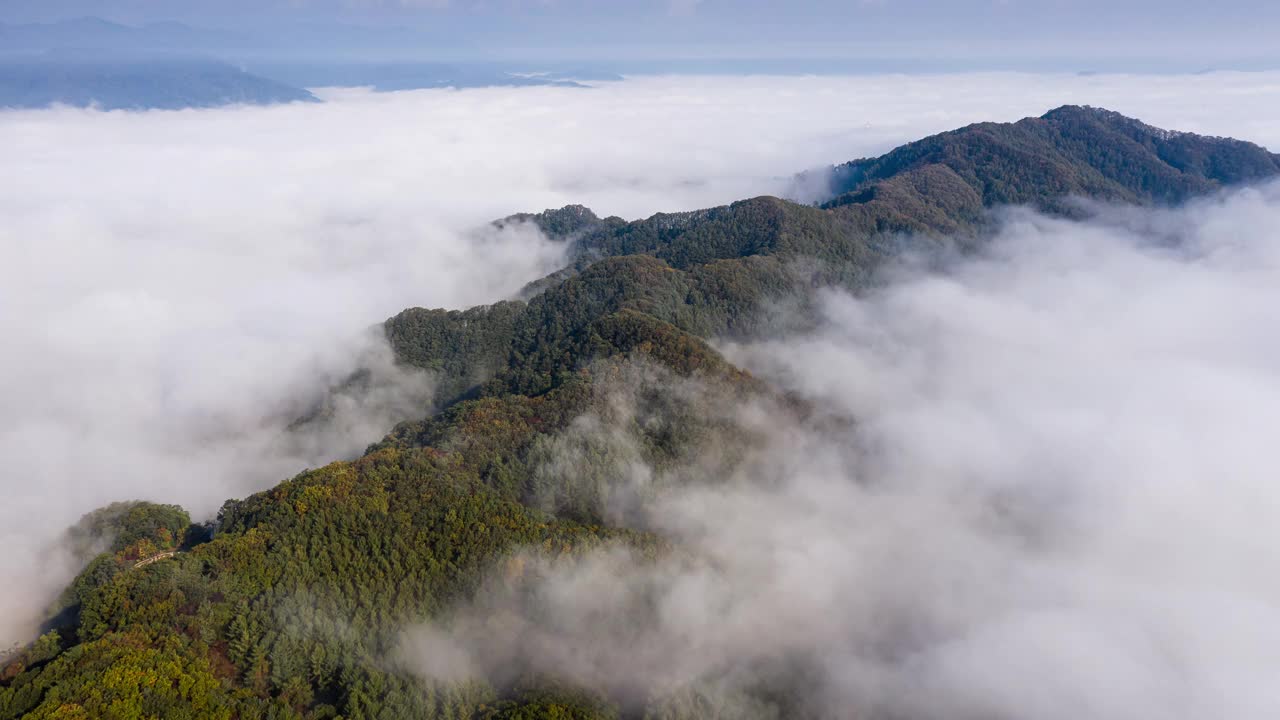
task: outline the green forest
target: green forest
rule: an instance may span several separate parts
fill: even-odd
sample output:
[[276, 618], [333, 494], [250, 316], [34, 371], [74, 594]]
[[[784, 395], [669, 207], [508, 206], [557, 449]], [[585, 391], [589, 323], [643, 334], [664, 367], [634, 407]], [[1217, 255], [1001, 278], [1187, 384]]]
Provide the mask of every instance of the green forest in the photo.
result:
[[[123, 500], [87, 515], [65, 535], [84, 569], [49, 610], [43, 634], [0, 662], [0, 718], [286, 720], [703, 718], [720, 712], [697, 679], [640, 695], [575, 685], [551, 664], [486, 677], [428, 678], [396, 659], [405, 627], [447, 615], [498, 586], [518, 594], [545, 564], [565, 563], [606, 547], [642, 563], [687, 552], [661, 533], [636, 529], [618, 509], [620, 468], [639, 464], [672, 482], [714, 447], [719, 465], [698, 470], [714, 478], [759, 440], [722, 409], [749, 400], [776, 412], [803, 419], [810, 409], [728, 362], [709, 341], [783, 336], [806, 327], [822, 288], [868, 289], [886, 264], [908, 251], [968, 252], [982, 243], [994, 207], [1016, 203], [1063, 215], [1087, 212], [1078, 199], [1168, 205], [1224, 187], [1280, 174], [1280, 157], [1247, 142], [1162, 131], [1105, 110], [1066, 107], [1013, 124], [977, 124], [908, 144], [883, 156], [836, 165], [830, 201], [813, 207], [765, 196], [692, 213], [661, 214], [635, 222], [599, 217], [581, 205], [506, 218], [501, 223], [530, 222], [573, 248], [569, 265], [513, 299], [465, 310], [408, 308], [382, 325], [398, 362], [434, 373], [437, 409], [391, 429], [361, 457], [306, 471], [248, 498], [227, 500], [214, 520], [193, 519], [182, 507]], [[780, 718], [813, 716], [802, 694], [765, 679], [752, 701]], [[639, 507], [664, 491], [657, 481], [629, 503]], [[607, 432], [569, 432], [593, 417]]]

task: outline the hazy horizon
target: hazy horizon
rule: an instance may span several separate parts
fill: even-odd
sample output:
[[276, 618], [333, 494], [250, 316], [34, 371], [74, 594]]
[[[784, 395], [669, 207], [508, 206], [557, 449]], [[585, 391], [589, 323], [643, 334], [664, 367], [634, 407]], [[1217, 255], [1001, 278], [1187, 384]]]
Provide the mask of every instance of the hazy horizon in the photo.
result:
[[650, 66], [669, 71], [725, 68], [732, 61], [744, 72], [790, 67], [793, 72], [935, 71], [951, 67], [962, 70], [1194, 71], [1204, 69], [1262, 69], [1280, 66], [1280, 55], [1269, 29], [1280, 23], [1280, 5], [1254, 0], [1241, 0], [1213, 5], [1197, 2], [1054, 2], [1050, 0], [863, 1], [804, 0], [782, 6], [764, 1], [666, 0], [620, 3], [560, 0], [553, 2], [463, 2], [444, 0], [379, 0], [230, 2], [215, 5], [193, 2], [161, 3], [154, 0], [13, 0], [0, 9], [0, 23], [14, 25], [94, 18], [134, 26], [181, 22], [205, 33], [183, 36], [208, 49], [333, 59], [610, 63], [642, 73]]

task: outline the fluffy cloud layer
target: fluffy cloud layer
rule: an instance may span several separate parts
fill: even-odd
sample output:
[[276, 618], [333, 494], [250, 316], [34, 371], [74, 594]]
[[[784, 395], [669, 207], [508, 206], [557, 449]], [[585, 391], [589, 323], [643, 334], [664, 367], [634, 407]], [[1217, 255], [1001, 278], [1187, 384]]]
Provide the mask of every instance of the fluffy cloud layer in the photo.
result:
[[1277, 465], [1268, 429], [1280, 422], [1280, 346], [1270, 332], [1280, 303], [1280, 185], [1164, 213], [1117, 212], [1086, 226], [1013, 213], [989, 256], [940, 275], [909, 277], [868, 301], [831, 298], [827, 331], [803, 344], [746, 351], [765, 371], [860, 418], [858, 445], [865, 448], [847, 523], [831, 528], [845, 549], [874, 544], [893, 566], [852, 571], [842, 589], [880, 604], [852, 627], [863, 630], [878, 621], [916, 628], [908, 652], [886, 663], [851, 645], [831, 667], [834, 692], [919, 717], [1263, 718], [1280, 711], [1269, 678], [1280, 625], [1280, 583], [1264, 569], [1280, 562], [1273, 531], [1280, 519]]
[[974, 120], [1014, 120], [1069, 101], [1104, 105], [1162, 125], [1280, 144], [1275, 125], [1267, 121], [1280, 81], [1272, 74], [1184, 77], [973, 76], [824, 78], [642, 78], [588, 90], [541, 88], [375, 94], [348, 90], [328, 92], [326, 105], [139, 113], [62, 110], [0, 113], [0, 219], [0, 328], [8, 349], [0, 363], [0, 449], [7, 461], [0, 475], [0, 540], [9, 550], [0, 562], [0, 646], [18, 636], [36, 608], [30, 588], [54, 588], [66, 575], [36, 570], [48, 565], [39, 550], [80, 514], [112, 499], [134, 498], [183, 503], [205, 516], [223, 500], [269, 485], [306, 466], [356, 451], [399, 415], [421, 413], [421, 378], [409, 377], [375, 407], [353, 404], [341, 431], [298, 445], [280, 435], [283, 421], [357, 362], [382, 352], [365, 330], [406, 305], [461, 306], [503, 298], [558, 263], [563, 250], [526, 229], [476, 234], [471, 230], [492, 217], [578, 202], [627, 217], [698, 207], [780, 190], [795, 170], [883, 151], [897, 143]]

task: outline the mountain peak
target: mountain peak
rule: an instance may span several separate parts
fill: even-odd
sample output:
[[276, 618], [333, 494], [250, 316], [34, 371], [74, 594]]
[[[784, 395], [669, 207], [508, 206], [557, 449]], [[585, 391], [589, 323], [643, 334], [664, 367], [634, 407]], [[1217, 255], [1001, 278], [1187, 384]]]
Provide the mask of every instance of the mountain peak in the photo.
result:
[[1086, 105], [1063, 105], [1044, 114], [1040, 119], [1052, 122], [1092, 122], [1118, 129], [1136, 131], [1165, 140], [1180, 137], [1201, 137], [1193, 133], [1169, 130], [1150, 125], [1140, 120], [1109, 109]]
[[[1224, 186], [1269, 178], [1280, 172], [1280, 158], [1249, 142], [1161, 129], [1109, 109], [1066, 104], [1040, 116], [1013, 123], [981, 123], [909, 143], [881, 157], [853, 161], [834, 168], [831, 206], [859, 204], [887, 193], [921, 195], [921, 200], [943, 196], [958, 198], [962, 182], [980, 195], [981, 205], [1029, 204], [1049, 210], [1070, 196], [1126, 202], [1173, 203]], [[939, 194], [939, 182], [954, 192]]]
[[1113, 119], [1134, 120], [1115, 111], [1105, 108], [1088, 105], [1082, 105], [1066, 104], [1050, 110], [1039, 117], [1048, 120], [1069, 117], [1090, 116], [1100, 119]]
[[602, 221], [596, 214], [584, 205], [574, 204], [557, 209], [547, 209], [540, 213], [522, 213], [513, 215], [495, 222], [500, 227], [513, 223], [530, 222], [552, 238], [566, 238], [598, 224]]

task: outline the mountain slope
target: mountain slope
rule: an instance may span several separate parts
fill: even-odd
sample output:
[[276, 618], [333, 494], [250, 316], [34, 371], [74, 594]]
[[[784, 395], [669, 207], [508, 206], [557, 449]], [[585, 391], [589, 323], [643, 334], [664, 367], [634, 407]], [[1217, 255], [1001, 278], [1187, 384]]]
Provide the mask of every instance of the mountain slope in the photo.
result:
[[982, 123], [909, 143], [877, 158], [850, 161], [834, 168], [830, 200], [819, 209], [773, 198], [758, 198], [700, 211], [658, 215], [631, 223], [618, 218], [600, 219], [580, 205], [507, 219], [533, 221], [551, 236], [574, 237], [579, 254], [587, 257], [638, 254], [655, 255], [678, 269], [710, 261], [759, 254], [780, 254], [859, 262], [873, 260], [879, 253], [867, 253], [868, 238], [894, 231], [933, 234], [972, 231], [986, 219], [985, 210], [999, 205], [1026, 204], [1048, 210], [1074, 211], [1071, 198], [1144, 204], [1177, 202], [1231, 185], [1280, 175], [1280, 156], [1252, 143], [1158, 129], [1108, 110], [1066, 105], [1038, 117], [1011, 123]]
[[910, 143], [878, 158], [853, 161], [835, 168], [834, 199], [827, 203], [828, 208], [866, 202], [887, 186], [916, 188], [928, 176], [959, 189], [959, 185], [941, 178], [958, 179], [975, 192], [985, 207], [1001, 204], [1031, 204], [1058, 208], [1062, 198], [1074, 195], [1100, 200], [1146, 203], [1172, 203], [1228, 185], [1266, 178], [1280, 172], [1280, 157], [1250, 142], [1162, 130], [1105, 109], [1065, 105], [1037, 118], [1029, 118], [1010, 124], [982, 123]]
[[[645, 512], [670, 484], [732, 477], [769, 432], [736, 411], [747, 404], [778, 425], [810, 419], [810, 410], [732, 365], [705, 340], [712, 337], [758, 337], [802, 321], [815, 289], [834, 283], [859, 289], [904, 246], [901, 231], [940, 242], [950, 232], [980, 242], [987, 209], [1008, 199], [1072, 212], [1068, 196], [1162, 203], [1280, 172], [1276, 156], [1246, 143], [1165, 133], [1101, 111], [1066, 107], [1034, 121], [972, 127], [913, 143], [875, 160], [860, 161], [845, 193], [823, 209], [763, 197], [695, 213], [661, 214], [632, 224], [575, 206], [501, 221], [531, 222], [576, 244], [573, 266], [530, 289], [527, 299], [460, 311], [409, 309], [386, 322], [387, 335], [401, 362], [434, 370], [440, 379], [443, 411], [397, 426], [362, 458], [307, 472], [244, 500], [228, 501], [212, 527], [191, 526], [182, 509], [142, 504], [118, 505], [87, 517], [70, 535], [71, 544], [92, 558], [52, 612], [47, 634], [0, 665], [0, 717], [329, 718], [688, 718], [708, 716], [700, 678], [635, 694], [566, 684], [546, 657], [478, 676], [425, 671], [403, 660], [403, 629], [428, 619], [448, 623], [459, 605], [478, 604], [505, 644], [520, 645], [528, 634], [493, 597], [519, 601], [531, 617], [539, 617], [538, 576], [603, 548], [638, 565], [687, 553], [644, 524]], [[774, 687], [766, 671], [757, 694], [743, 700], [773, 717], [820, 717], [794, 687]]]
[[633, 307], [698, 336], [740, 338], [803, 324], [814, 288], [832, 284], [855, 290], [865, 287], [884, 263], [908, 249], [929, 251], [942, 242], [966, 245], [979, 242], [991, 208], [1013, 202], [1076, 215], [1086, 211], [1077, 200], [1147, 204], [1176, 202], [1226, 186], [1280, 175], [1280, 157], [1252, 143], [1160, 130], [1107, 110], [1067, 106], [1016, 123], [975, 125], [910, 143], [875, 159], [855, 161], [836, 167], [838, 196], [820, 208], [765, 196], [699, 211], [657, 215], [635, 222], [599, 217], [581, 205], [512, 216], [498, 223], [532, 222], [550, 236], [573, 242], [573, 265], [529, 287], [527, 307], [518, 301], [457, 313], [411, 309], [387, 321], [386, 332], [401, 361], [440, 373], [442, 401], [454, 400], [500, 373], [506, 380], [487, 389], [526, 392], [553, 386], [553, 376], [585, 361], [562, 346], [600, 314]]

